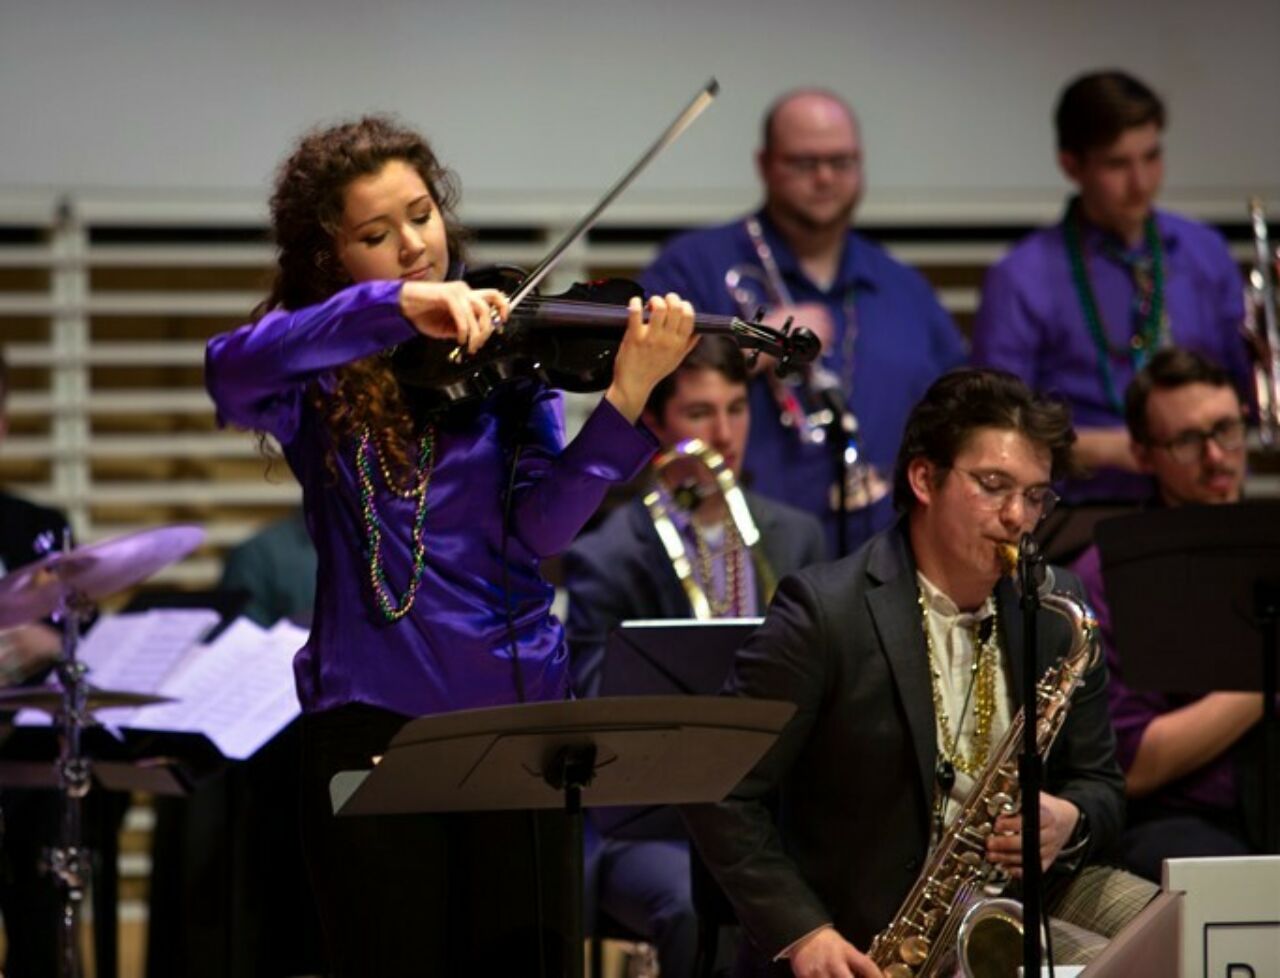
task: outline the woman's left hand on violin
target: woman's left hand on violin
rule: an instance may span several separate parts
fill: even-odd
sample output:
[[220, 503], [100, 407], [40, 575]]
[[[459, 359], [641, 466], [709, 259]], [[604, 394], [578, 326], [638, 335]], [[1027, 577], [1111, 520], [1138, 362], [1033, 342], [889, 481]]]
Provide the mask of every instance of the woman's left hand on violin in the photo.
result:
[[629, 302], [627, 327], [615, 361], [612, 382], [604, 397], [633, 424], [638, 420], [653, 389], [661, 379], [675, 370], [698, 341], [693, 334], [695, 315], [692, 305], [671, 292], [664, 297], [654, 296], [644, 306], [637, 297]]

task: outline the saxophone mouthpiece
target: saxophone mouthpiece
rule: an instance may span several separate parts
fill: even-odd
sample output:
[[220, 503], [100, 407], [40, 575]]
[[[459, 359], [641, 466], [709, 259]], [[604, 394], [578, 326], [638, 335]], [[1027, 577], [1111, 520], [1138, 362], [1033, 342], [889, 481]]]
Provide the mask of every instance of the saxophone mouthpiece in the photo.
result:
[[1007, 542], [996, 545], [997, 555], [1005, 574], [1011, 577], [1015, 576], [1018, 567], [1019, 551], [1017, 545]]

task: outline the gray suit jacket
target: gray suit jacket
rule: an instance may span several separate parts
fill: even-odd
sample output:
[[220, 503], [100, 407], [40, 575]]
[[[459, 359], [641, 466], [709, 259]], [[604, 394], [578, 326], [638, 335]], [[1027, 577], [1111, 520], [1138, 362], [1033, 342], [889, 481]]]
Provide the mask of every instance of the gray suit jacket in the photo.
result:
[[[728, 694], [793, 701], [798, 710], [773, 747], [723, 804], [684, 808], [685, 821], [705, 861], [729, 897], [764, 962], [814, 928], [830, 921], [861, 950], [890, 920], [921, 869], [927, 850], [937, 748], [927, 656], [914, 565], [904, 524], [899, 523], [842, 561], [811, 567], [783, 581], [763, 626], [738, 654]], [[1088, 816], [1094, 852], [1118, 836], [1123, 814], [1123, 780], [1116, 763], [1105, 693], [1105, 667], [1099, 663], [1085, 678], [1046, 767], [1046, 790], [1071, 800]], [[1014, 702], [1020, 702], [1022, 666], [1022, 617], [1012, 585], [1006, 579], [997, 587], [1002, 643]], [[1036, 667], [1041, 672], [1068, 649], [1070, 631], [1061, 615], [1041, 611]], [[771, 819], [763, 799], [778, 792], [778, 820]], [[1079, 594], [1078, 581], [1057, 570], [1057, 580]]]
[[[638, 619], [689, 618], [693, 612], [641, 498], [637, 498], [612, 512], [596, 529], [577, 540], [565, 555], [565, 572], [569, 603], [566, 625], [574, 690], [580, 696], [596, 695], [606, 636], [620, 621]], [[778, 578], [826, 558], [822, 527], [813, 516], [748, 491], [748, 506], [760, 532], [763, 555]], [[759, 606], [764, 607], [763, 595], [757, 594]]]

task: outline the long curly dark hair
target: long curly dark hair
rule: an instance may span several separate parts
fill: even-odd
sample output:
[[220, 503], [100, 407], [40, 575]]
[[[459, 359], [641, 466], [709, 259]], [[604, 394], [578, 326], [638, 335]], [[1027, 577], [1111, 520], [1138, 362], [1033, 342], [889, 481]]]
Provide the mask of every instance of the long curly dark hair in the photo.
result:
[[[462, 260], [466, 236], [454, 213], [459, 191], [454, 175], [443, 166], [423, 137], [386, 116], [373, 115], [308, 132], [279, 169], [270, 203], [273, 237], [278, 249], [277, 267], [270, 293], [255, 312], [255, 319], [276, 308], [295, 310], [324, 301], [352, 283], [335, 252], [334, 239], [343, 214], [346, 188], [357, 178], [378, 173], [387, 163], [398, 159], [411, 165], [423, 180], [443, 219], [451, 262]], [[375, 355], [335, 370], [335, 385], [327, 391], [314, 384], [310, 391], [311, 402], [326, 420], [331, 436], [331, 452], [350, 443], [367, 426], [393, 473], [411, 479], [416, 460], [414, 420], [386, 359]]]

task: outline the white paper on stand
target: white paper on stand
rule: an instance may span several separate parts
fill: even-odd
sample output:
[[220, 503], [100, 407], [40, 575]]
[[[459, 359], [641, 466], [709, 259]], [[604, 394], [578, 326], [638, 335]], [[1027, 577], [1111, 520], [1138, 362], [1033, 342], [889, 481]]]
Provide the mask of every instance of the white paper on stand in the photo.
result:
[[[293, 657], [306, 641], [309, 632], [285, 620], [267, 631], [248, 619], [237, 619], [215, 640], [205, 646], [198, 641], [219, 619], [217, 612], [201, 609], [157, 609], [101, 619], [80, 646], [80, 659], [91, 668], [88, 677], [91, 686], [156, 694], [172, 698], [175, 702], [135, 708], [97, 710], [95, 716], [106, 725], [142, 730], [203, 734], [228, 758], [242, 760], [256, 752], [300, 713], [292, 669]], [[17, 721], [48, 724], [49, 716], [35, 711], [22, 711]]]
[[[147, 611], [101, 617], [81, 640], [77, 648], [77, 660], [87, 667], [87, 680], [91, 686], [102, 689], [163, 695], [162, 688], [180, 668], [184, 659], [219, 621], [219, 613], [209, 609], [153, 609]], [[94, 716], [106, 725], [113, 727], [131, 726], [136, 707], [98, 710]], [[21, 725], [50, 725], [50, 715], [39, 711], [26, 710], [19, 713], [16, 722]]]
[[306, 640], [307, 632], [285, 621], [269, 631], [242, 617], [230, 625], [214, 642], [200, 648], [160, 691], [177, 702], [140, 708], [129, 725], [138, 729], [199, 733], [209, 738], [227, 758], [243, 759], [252, 755], [299, 714], [292, 668], [293, 657]]

